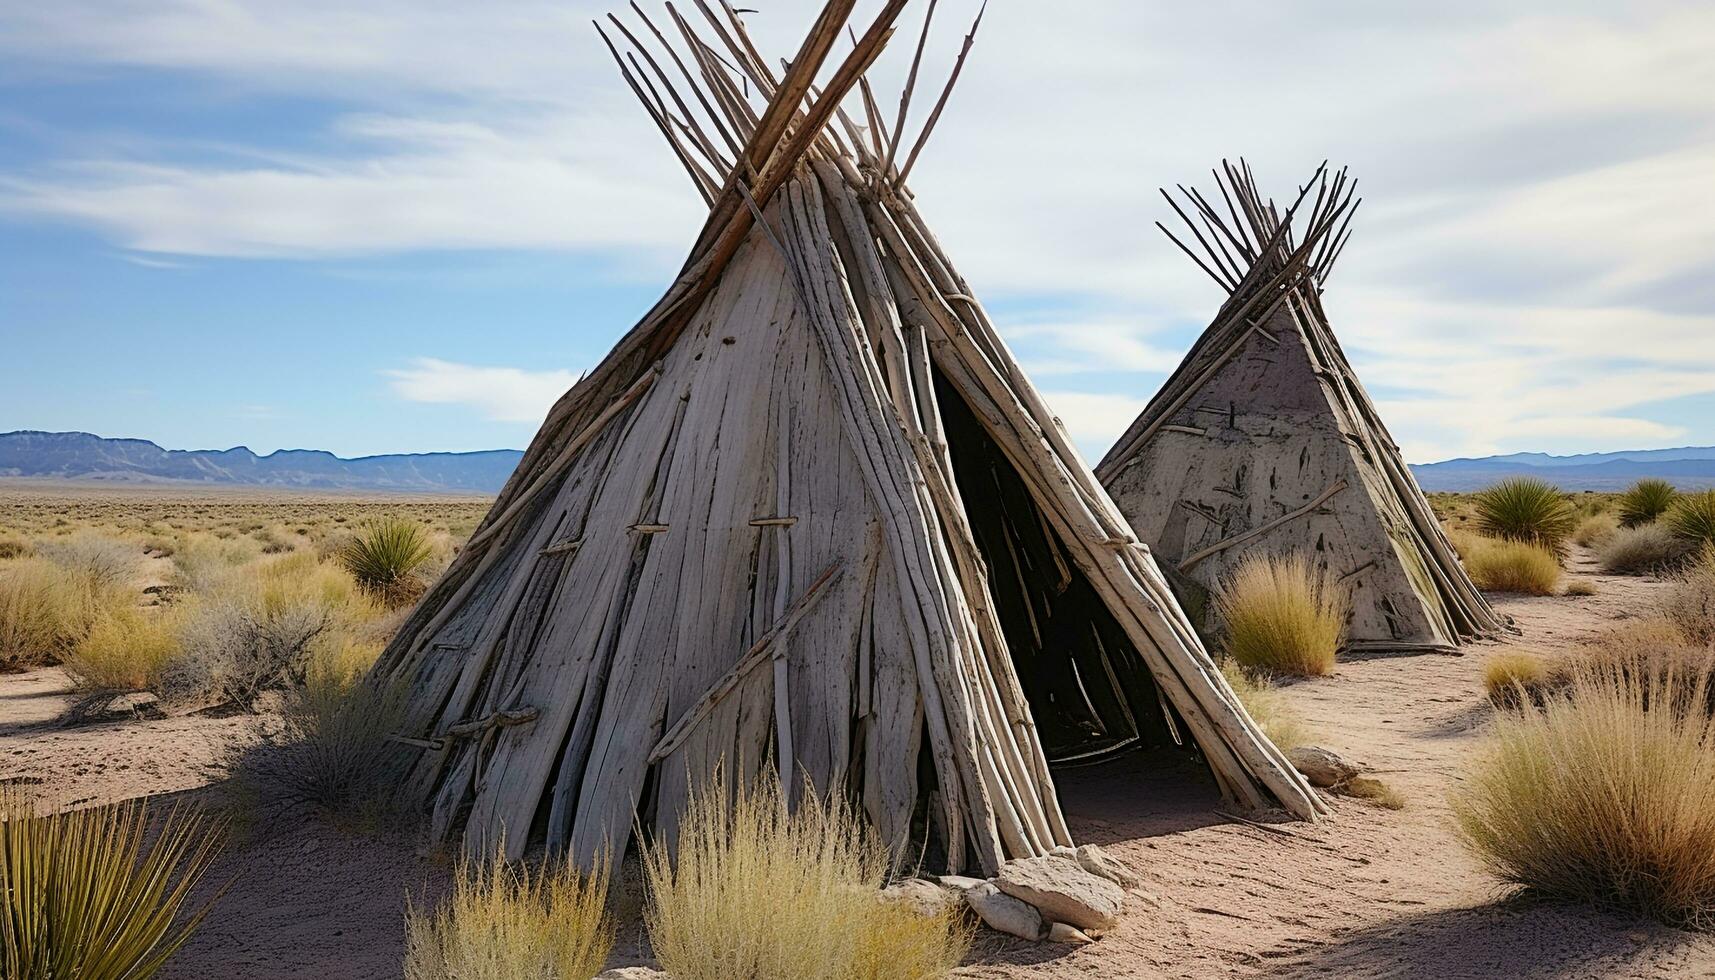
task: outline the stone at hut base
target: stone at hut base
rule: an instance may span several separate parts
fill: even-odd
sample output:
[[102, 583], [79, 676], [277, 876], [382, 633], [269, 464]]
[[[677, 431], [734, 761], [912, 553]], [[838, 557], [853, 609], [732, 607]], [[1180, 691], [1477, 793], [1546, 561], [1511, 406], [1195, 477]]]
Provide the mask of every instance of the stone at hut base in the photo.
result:
[[1359, 774], [1360, 768], [1330, 750], [1316, 746], [1301, 746], [1289, 750], [1286, 754], [1289, 761], [1314, 786], [1320, 788], [1332, 788], [1343, 785]]
[[964, 892], [966, 902], [988, 927], [1002, 933], [1033, 941], [1039, 941], [1047, 934], [1047, 927], [1039, 911], [1030, 904], [1003, 893], [992, 882], [984, 882]]
[[1075, 861], [1085, 870], [1113, 882], [1126, 889], [1136, 888], [1142, 885], [1143, 879], [1128, 866], [1096, 845], [1082, 845], [1075, 850]]
[[1046, 920], [1065, 923], [1082, 929], [1107, 929], [1116, 925], [1126, 894], [1117, 884], [1087, 871], [1074, 861], [1061, 857], [1046, 856], [1008, 861], [993, 881], [1002, 892], [1036, 907]]
[[1061, 922], [1051, 923], [1046, 940], [1047, 942], [1064, 944], [1083, 945], [1094, 942], [1093, 938], [1077, 928]]
[[920, 914], [927, 916], [939, 915], [943, 910], [957, 902], [960, 897], [959, 893], [933, 881], [919, 878], [908, 878], [885, 887], [879, 892], [884, 901], [901, 902]]

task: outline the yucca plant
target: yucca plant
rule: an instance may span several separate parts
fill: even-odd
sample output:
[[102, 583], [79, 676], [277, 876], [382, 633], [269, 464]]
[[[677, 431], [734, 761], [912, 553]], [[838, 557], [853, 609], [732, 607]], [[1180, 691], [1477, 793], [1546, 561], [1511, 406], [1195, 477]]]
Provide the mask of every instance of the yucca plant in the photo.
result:
[[1665, 517], [1665, 522], [1678, 537], [1702, 546], [1715, 546], [1715, 489], [1682, 496], [1675, 502]]
[[423, 526], [415, 522], [397, 518], [385, 518], [370, 525], [341, 549], [338, 559], [363, 588], [393, 603], [400, 603], [411, 598], [410, 576], [431, 557], [433, 550]]
[[218, 832], [193, 811], [173, 810], [151, 836], [147, 806], [136, 801], [98, 808], [40, 814], [18, 790], [0, 789], [0, 954], [0, 975], [10, 980], [149, 980], [198, 927], [210, 907], [206, 904], [176, 923], [193, 887], [206, 872], [217, 850]]
[[1563, 493], [1553, 485], [1533, 477], [1517, 477], [1504, 480], [1475, 494], [1478, 530], [1483, 534], [1508, 540], [1525, 542], [1556, 550], [1575, 529], [1578, 517]]
[[1645, 478], [1638, 481], [1616, 500], [1622, 526], [1634, 527], [1654, 521], [1669, 509], [1676, 495], [1675, 487], [1665, 479]]

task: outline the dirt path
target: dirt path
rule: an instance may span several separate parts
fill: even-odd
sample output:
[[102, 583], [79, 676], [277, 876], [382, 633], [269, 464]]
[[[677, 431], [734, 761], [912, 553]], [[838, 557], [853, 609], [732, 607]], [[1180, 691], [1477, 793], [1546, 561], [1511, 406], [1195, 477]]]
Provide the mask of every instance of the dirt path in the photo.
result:
[[[1160, 771], [1139, 757], [1059, 775], [1063, 800], [1076, 837], [1107, 846], [1146, 873], [1160, 908], [1137, 906], [1118, 929], [1090, 948], [1038, 946], [985, 934], [963, 976], [994, 978], [1250, 977], [1715, 977], [1715, 939], [1558, 904], [1520, 901], [1483, 873], [1452, 836], [1444, 796], [1460, 777], [1490, 714], [1479, 683], [1484, 660], [1507, 645], [1555, 653], [1613, 621], [1646, 611], [1660, 582], [1595, 576], [1586, 561], [1573, 570], [1598, 586], [1594, 597], [1502, 598], [1497, 604], [1524, 632], [1505, 644], [1479, 645], [1463, 657], [1427, 656], [1343, 662], [1332, 677], [1293, 685], [1287, 692], [1320, 743], [1369, 765], [1408, 796], [1408, 808], [1394, 813], [1354, 800], [1338, 800], [1332, 822], [1261, 829], [1219, 816], [1220, 801], [1198, 772]], [[397, 976], [402, 941], [401, 912], [407, 894], [432, 900], [447, 884], [446, 866], [417, 856], [407, 842], [344, 834], [315, 823], [263, 820], [244, 830], [213, 873], [232, 888], [165, 976], [249, 980], [310, 976], [331, 980]], [[49, 726], [65, 702], [63, 676], [39, 672], [0, 678], [0, 779], [41, 780], [68, 800], [93, 801], [174, 792], [219, 779], [225, 751], [255, 735], [256, 720], [177, 719], [64, 730]], [[634, 921], [622, 930], [615, 963], [637, 963], [641, 945]]]

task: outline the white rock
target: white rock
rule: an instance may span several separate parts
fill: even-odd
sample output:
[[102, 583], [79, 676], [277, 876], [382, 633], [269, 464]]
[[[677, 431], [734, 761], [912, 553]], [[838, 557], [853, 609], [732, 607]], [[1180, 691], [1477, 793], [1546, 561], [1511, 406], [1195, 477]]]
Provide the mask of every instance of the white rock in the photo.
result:
[[1065, 845], [1056, 845], [1048, 852], [1053, 856], [1064, 857], [1076, 860], [1077, 848]]
[[1360, 773], [1360, 768], [1330, 750], [1315, 746], [1301, 746], [1289, 750], [1286, 754], [1289, 761], [1314, 786], [1321, 788], [1331, 788], [1345, 784]]
[[960, 893], [933, 881], [919, 878], [908, 878], [883, 888], [880, 893], [884, 901], [902, 902], [921, 914], [928, 916], [938, 915], [945, 909], [959, 900]]
[[1093, 939], [1082, 931], [1065, 923], [1057, 922], [1051, 924], [1046, 940], [1047, 942], [1081, 945], [1093, 943]]
[[1082, 845], [1075, 850], [1075, 860], [1083, 869], [1117, 884], [1123, 888], [1129, 889], [1137, 887], [1143, 883], [1142, 878], [1123, 862], [1109, 854], [1097, 845]]
[[1039, 942], [1047, 932], [1042, 916], [1034, 906], [1003, 893], [992, 882], [983, 882], [964, 892], [965, 901], [988, 927], [1002, 933]]
[[975, 878], [958, 875], [944, 875], [936, 877], [936, 881], [943, 886], [951, 889], [962, 894], [972, 888], [985, 883], [986, 879]]
[[1001, 891], [1036, 907], [1046, 920], [1065, 923], [1082, 929], [1108, 929], [1116, 924], [1126, 895], [1117, 884], [1087, 871], [1074, 861], [1062, 857], [1045, 856], [1009, 861], [993, 881]]
[[593, 980], [664, 980], [668, 976], [665, 972], [652, 967], [642, 966], [630, 966], [608, 970], [597, 975]]

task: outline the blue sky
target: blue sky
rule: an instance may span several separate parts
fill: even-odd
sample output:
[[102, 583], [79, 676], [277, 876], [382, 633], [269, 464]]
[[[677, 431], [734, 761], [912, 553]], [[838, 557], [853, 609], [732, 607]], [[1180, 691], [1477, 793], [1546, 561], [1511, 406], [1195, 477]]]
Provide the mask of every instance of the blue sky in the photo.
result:
[[[0, 8], [0, 425], [146, 437], [171, 447], [320, 447], [344, 454], [523, 446], [550, 401], [595, 361], [666, 286], [701, 218], [701, 204], [615, 73], [588, 22], [603, 7], [581, 2], [87, 0]], [[1264, 184], [1283, 194], [1324, 158], [1351, 165], [1366, 199], [1326, 297], [1336, 331], [1413, 461], [1528, 449], [1567, 452], [1715, 443], [1715, 14], [1707, 3], [1455, 2], [1402, 10], [1357, 2], [1153, 4], [1087, 0], [1075, 22], [1047, 21], [1023, 0], [994, 0], [958, 91], [912, 179], [922, 206], [1037, 382], [1090, 456], [1097, 456], [1147, 399], [1220, 302], [1217, 292], [1151, 225], [1165, 213], [1156, 185], [1200, 181], [1222, 156], [1248, 155]], [[769, 1], [750, 20], [765, 49], [790, 52], [815, 5]], [[944, 0], [924, 72], [941, 78], [976, 4]], [[873, 73], [882, 93], [898, 91], [909, 37]]]

